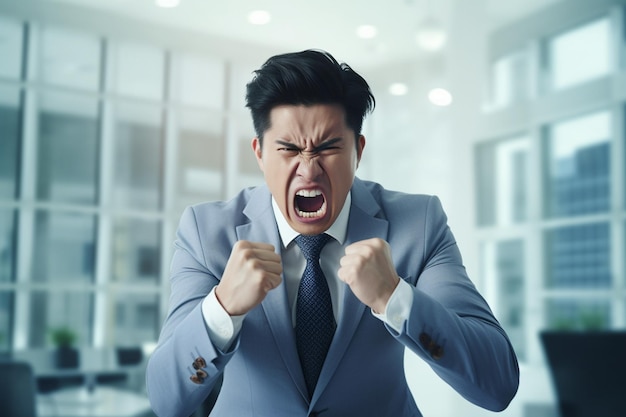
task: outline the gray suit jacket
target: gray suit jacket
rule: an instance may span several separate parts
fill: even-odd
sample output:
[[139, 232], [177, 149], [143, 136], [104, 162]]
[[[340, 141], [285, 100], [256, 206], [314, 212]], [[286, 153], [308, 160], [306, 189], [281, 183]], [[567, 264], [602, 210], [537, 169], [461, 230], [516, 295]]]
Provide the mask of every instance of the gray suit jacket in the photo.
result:
[[171, 270], [171, 295], [169, 311], [160, 336], [158, 346], [150, 358], [147, 370], [147, 389], [154, 411], [160, 416], [188, 416], [200, 405], [223, 372], [223, 386], [211, 416], [261, 417], [340, 416], [421, 416], [406, 382], [403, 361], [405, 347], [416, 353], [432, 367], [434, 371], [466, 399], [482, 407], [496, 411], [504, 409], [515, 395], [519, 380], [519, 370], [515, 354], [505, 333], [467, 276], [456, 244], [439, 201], [436, 197], [406, 194], [385, 190], [378, 184], [354, 179], [346, 245], [376, 236], [389, 242], [397, 273], [414, 287], [414, 299], [410, 316], [401, 332], [397, 333], [379, 320], [347, 289], [337, 329], [315, 391], [310, 402], [299, 362], [284, 283], [269, 293], [261, 305], [249, 312], [238, 337], [228, 352], [217, 350], [209, 339], [201, 310], [201, 301], [220, 280], [234, 243], [239, 240], [270, 242], [280, 253], [281, 245], [267, 186], [245, 189], [229, 202], [204, 203], [188, 208], [181, 218]]

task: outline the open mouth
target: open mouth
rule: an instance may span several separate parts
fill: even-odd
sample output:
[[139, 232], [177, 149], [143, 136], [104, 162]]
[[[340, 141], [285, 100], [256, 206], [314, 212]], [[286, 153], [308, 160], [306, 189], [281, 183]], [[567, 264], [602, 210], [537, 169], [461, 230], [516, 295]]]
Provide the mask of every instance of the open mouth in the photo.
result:
[[299, 216], [305, 218], [315, 218], [323, 216], [326, 211], [326, 202], [321, 190], [314, 189], [316, 190], [300, 190], [296, 193], [295, 200], [295, 209]]

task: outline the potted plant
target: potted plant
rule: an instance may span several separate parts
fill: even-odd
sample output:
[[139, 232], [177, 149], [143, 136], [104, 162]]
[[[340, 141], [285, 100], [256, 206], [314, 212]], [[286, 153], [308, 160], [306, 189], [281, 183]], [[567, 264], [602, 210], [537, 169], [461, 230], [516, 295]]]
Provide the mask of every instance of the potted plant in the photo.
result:
[[62, 368], [74, 368], [79, 366], [79, 352], [74, 346], [77, 337], [75, 332], [71, 329], [67, 327], [59, 327], [51, 330], [51, 339], [56, 348], [55, 358], [57, 367]]

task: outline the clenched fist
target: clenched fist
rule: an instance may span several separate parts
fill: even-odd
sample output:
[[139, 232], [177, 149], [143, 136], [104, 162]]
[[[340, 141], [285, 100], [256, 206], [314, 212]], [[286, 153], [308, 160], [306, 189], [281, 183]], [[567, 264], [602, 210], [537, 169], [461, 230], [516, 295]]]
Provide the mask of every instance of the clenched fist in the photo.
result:
[[233, 247], [222, 278], [215, 291], [217, 299], [228, 314], [232, 316], [243, 315], [262, 302], [269, 291], [281, 284], [282, 265], [280, 256], [276, 253], [273, 245], [265, 243], [245, 241], [238, 241]]
[[345, 248], [345, 254], [340, 261], [340, 268], [338, 272], [338, 277], [349, 286], [357, 298], [372, 309], [375, 313], [380, 314], [384, 313], [388, 301], [398, 284], [400, 279], [397, 274], [393, 263], [389, 246], [387, 242], [378, 237], [353, 243]]

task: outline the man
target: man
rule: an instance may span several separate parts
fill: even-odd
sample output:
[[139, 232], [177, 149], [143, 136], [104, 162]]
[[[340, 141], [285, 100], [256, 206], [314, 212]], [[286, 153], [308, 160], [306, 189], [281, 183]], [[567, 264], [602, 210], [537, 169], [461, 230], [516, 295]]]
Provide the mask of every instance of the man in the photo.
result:
[[247, 105], [251, 110], [256, 133], [251, 145], [267, 185], [244, 190], [230, 201], [200, 204], [187, 209], [181, 218], [171, 272], [170, 309], [147, 370], [147, 388], [154, 411], [160, 416], [189, 416], [203, 401], [223, 374], [223, 384], [211, 416], [375, 416], [421, 416], [404, 377], [403, 352], [406, 347], [421, 357], [434, 371], [466, 399], [489, 410], [504, 410], [516, 393], [520, 376], [516, 357], [506, 335], [465, 273], [457, 247], [438, 199], [432, 196], [411, 195], [385, 190], [380, 185], [354, 178], [366, 143], [360, 129], [366, 113], [373, 109], [374, 99], [364, 78], [325, 52], [311, 50], [272, 57], [264, 64], [247, 87]]

